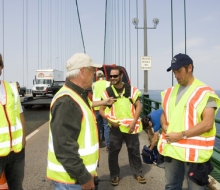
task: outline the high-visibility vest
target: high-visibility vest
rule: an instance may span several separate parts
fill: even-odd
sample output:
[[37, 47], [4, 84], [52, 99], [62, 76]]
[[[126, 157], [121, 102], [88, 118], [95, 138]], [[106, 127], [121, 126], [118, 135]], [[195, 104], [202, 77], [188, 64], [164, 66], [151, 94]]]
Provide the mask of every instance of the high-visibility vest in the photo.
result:
[[[188, 130], [194, 127], [198, 123], [202, 121], [202, 113], [207, 104], [210, 97], [214, 98], [216, 101], [217, 108], [214, 113], [216, 114], [220, 106], [220, 101], [218, 97], [212, 89], [200, 81], [194, 78], [194, 81], [187, 91], [184, 94], [177, 104], [175, 106], [178, 90], [181, 85], [178, 84], [162, 92], [162, 106], [164, 111], [168, 126], [167, 133], [174, 132], [180, 132]], [[216, 131], [215, 123], [213, 123], [213, 128], [209, 131], [202, 134], [198, 136], [190, 137], [168, 144], [163, 131], [158, 143], [158, 148], [159, 152], [165, 156], [171, 157], [175, 159], [187, 162], [203, 163], [209, 160], [212, 155]]]
[[17, 87], [16, 83], [8, 83], [4, 81], [2, 81], [6, 94], [6, 104], [3, 106], [0, 102], [0, 132], [1, 136], [0, 141], [0, 156], [6, 156], [12, 151], [16, 152], [20, 152], [22, 149], [22, 141], [23, 133], [22, 126], [20, 118], [20, 97], [18, 94]]
[[[110, 86], [110, 82], [105, 80], [98, 80], [100, 81], [95, 81], [97, 82], [93, 83], [92, 87], [93, 95], [93, 101], [100, 101], [101, 99], [102, 94], [105, 89]], [[101, 106], [98, 106], [93, 108], [95, 111], [98, 111], [100, 107]]]
[[[85, 166], [88, 171], [92, 175], [96, 176], [97, 174], [96, 170], [97, 168], [99, 154], [98, 133], [96, 124], [95, 120], [95, 116], [93, 112], [87, 105], [79, 95], [69, 88], [64, 85], [57, 93], [52, 100], [50, 108], [51, 109], [58, 98], [66, 95], [72, 98], [80, 107], [82, 111], [82, 116], [83, 114], [80, 133], [77, 141], [79, 146], [78, 152]], [[47, 177], [52, 180], [63, 183], [74, 184], [76, 183], [77, 179], [71, 178], [62, 165], [56, 158], [53, 145], [53, 138], [50, 127], [49, 129], [49, 141], [48, 158], [47, 173]], [[52, 116], [50, 111], [50, 122], [53, 116]], [[90, 102], [91, 105], [91, 101]]]
[[[119, 95], [113, 85], [111, 85], [111, 87], [115, 96], [116, 98], [117, 96], [117, 101], [112, 104], [110, 108], [108, 106], [105, 110], [105, 116], [106, 116], [108, 120], [119, 123], [119, 127], [121, 132], [126, 133], [128, 133], [130, 129], [129, 128], [129, 124], [134, 120], [135, 110], [134, 104], [141, 93], [136, 87], [131, 86], [131, 92], [130, 97], [124, 97], [125, 89], [123, 91], [121, 95]], [[132, 134], [135, 134], [141, 132], [143, 127], [142, 126], [141, 119], [139, 118], [136, 123], [135, 129], [134, 130]], [[103, 99], [105, 99], [109, 98], [109, 95], [106, 89], [103, 93]]]

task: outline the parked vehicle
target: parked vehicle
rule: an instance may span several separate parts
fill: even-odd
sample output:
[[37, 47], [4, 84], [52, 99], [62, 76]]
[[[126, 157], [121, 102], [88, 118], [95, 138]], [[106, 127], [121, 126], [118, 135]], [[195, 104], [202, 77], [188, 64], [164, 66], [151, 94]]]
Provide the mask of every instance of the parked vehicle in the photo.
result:
[[46, 95], [51, 94], [51, 95], [55, 95], [60, 89], [63, 85], [64, 85], [65, 81], [55, 81], [50, 85], [52, 86], [47, 87], [46, 91]]
[[50, 85], [54, 82], [52, 81], [62, 81], [63, 79], [63, 71], [59, 71], [54, 69], [48, 69], [44, 70], [36, 70], [36, 73], [35, 80], [33, 80], [33, 85], [34, 85], [32, 89], [32, 93], [33, 97], [36, 97], [36, 95], [46, 95], [46, 91], [47, 87], [52, 86]]
[[25, 96], [26, 92], [26, 87], [20, 87], [20, 86], [19, 82], [15, 82], [17, 83], [17, 87], [18, 89], [19, 95]]

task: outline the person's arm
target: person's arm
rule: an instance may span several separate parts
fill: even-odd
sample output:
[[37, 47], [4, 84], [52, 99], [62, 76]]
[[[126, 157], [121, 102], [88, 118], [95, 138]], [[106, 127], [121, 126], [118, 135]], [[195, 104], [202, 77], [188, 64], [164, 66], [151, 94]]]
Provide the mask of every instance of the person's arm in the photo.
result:
[[101, 106], [112, 105], [114, 103], [115, 99], [111, 97], [109, 98], [104, 100], [96, 101], [92, 101], [92, 107]]
[[54, 151], [57, 159], [62, 165], [70, 176], [72, 178], [76, 178], [79, 184], [83, 184], [90, 183], [92, 179], [91, 174], [87, 170], [78, 152], [79, 146], [77, 141], [80, 133], [81, 128], [82, 112], [80, 106], [75, 102], [68, 96], [65, 96], [58, 99], [54, 104], [52, 108], [52, 118], [50, 124], [50, 126], [53, 138]]
[[134, 131], [137, 121], [138, 120], [141, 113], [142, 107], [140, 100], [139, 99], [135, 102], [135, 106], [136, 110], [135, 108], [135, 114], [133, 120], [130, 124], [129, 126], [130, 130], [129, 128], [129, 133], [132, 133]]
[[162, 115], [161, 113], [160, 121], [162, 129], [166, 134], [167, 128], [168, 128], [166, 119], [164, 111], [163, 111]]
[[23, 136], [22, 139], [22, 147], [25, 148], [26, 142], [26, 125], [24, 116], [23, 111], [21, 114], [20, 112], [20, 116], [22, 127]]
[[153, 137], [152, 140], [151, 145], [149, 149], [152, 150], [153, 150], [153, 149], [157, 144], [159, 137], [159, 132], [155, 132]]
[[[198, 136], [206, 132], [207, 132], [213, 128], [214, 119], [215, 113], [215, 108], [205, 108], [202, 113], [202, 121], [198, 123], [193, 127], [188, 130], [185, 131], [185, 135], [188, 137], [191, 137]], [[182, 139], [182, 132], [171, 132], [173, 133], [166, 134], [166, 139], [170, 142], [175, 142], [181, 139]]]
[[113, 127], [119, 127], [119, 123], [116, 123], [109, 120], [107, 118], [105, 115], [105, 112], [106, 106], [100, 106], [99, 113], [102, 117], [104, 119]]

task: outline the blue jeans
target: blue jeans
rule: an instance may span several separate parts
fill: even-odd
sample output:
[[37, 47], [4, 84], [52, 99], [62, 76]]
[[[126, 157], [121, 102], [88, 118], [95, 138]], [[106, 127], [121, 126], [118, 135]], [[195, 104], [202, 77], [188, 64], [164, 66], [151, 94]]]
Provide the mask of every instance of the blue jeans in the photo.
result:
[[166, 157], [164, 158], [165, 170], [165, 175], [166, 183], [165, 190], [182, 190], [182, 186], [184, 179], [184, 175], [186, 175], [186, 177], [188, 185], [188, 190], [204, 190], [207, 188], [204, 186], [200, 186], [198, 185], [188, 178], [188, 174], [187, 174], [189, 169], [189, 165], [187, 162], [183, 162], [172, 158]]
[[103, 138], [103, 134], [104, 132], [105, 142], [106, 146], [109, 147], [109, 129], [108, 122], [104, 119], [102, 117], [99, 113], [99, 111], [95, 111], [96, 119], [99, 131], [99, 140], [102, 140]]
[[81, 186], [78, 184], [68, 184], [60, 183], [53, 181], [52, 180], [53, 187], [54, 185], [54, 190], [82, 190]]
[[20, 152], [16, 153], [14, 152], [10, 152], [9, 155], [2, 157], [0, 157], [0, 176], [4, 170], [9, 189], [14, 190], [14, 189], [19, 190], [23, 190], [22, 185], [23, 180], [24, 176], [24, 171], [25, 153], [25, 149], [23, 148]]

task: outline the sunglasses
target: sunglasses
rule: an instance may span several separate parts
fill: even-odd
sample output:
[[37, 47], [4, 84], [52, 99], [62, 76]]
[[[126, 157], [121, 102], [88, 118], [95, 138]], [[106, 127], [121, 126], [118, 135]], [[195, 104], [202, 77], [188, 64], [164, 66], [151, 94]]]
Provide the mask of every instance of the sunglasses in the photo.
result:
[[110, 75], [110, 78], [116, 78], [120, 75]]

